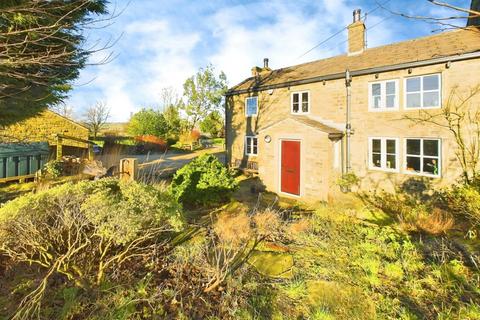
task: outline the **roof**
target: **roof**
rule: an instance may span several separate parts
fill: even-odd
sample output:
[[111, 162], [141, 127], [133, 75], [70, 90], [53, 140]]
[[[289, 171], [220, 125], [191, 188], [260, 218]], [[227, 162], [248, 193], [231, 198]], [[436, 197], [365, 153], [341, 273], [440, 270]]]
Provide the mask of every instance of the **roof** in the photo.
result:
[[49, 112], [57, 116], [66, 120], [75, 125], [83, 128], [87, 130], [89, 130], [90, 129], [86, 126], [68, 117], [62, 115], [50, 109], [46, 109], [46, 112]]
[[287, 117], [260, 128], [259, 128], [258, 132], [262, 132], [287, 120], [292, 120], [297, 122], [303, 125], [305, 125], [333, 136], [343, 135], [342, 131], [329, 125], [325, 122], [311, 118], [307, 116], [297, 115], [291, 115]]
[[237, 93], [236, 91], [244, 90], [272, 85], [276, 85], [293, 81], [309, 79], [317, 77], [338, 74], [344, 74], [346, 69], [350, 70], [351, 72], [379, 67], [383, 67], [402, 64], [403, 63], [425, 61], [437, 58], [455, 56], [476, 52], [480, 52], [480, 28], [470, 27], [406, 41], [378, 47], [374, 48], [366, 49], [363, 53], [355, 55], [349, 55], [345, 54], [329, 58], [275, 70], [259, 76], [259, 78], [251, 77], [242, 82], [230, 90], [230, 94]]

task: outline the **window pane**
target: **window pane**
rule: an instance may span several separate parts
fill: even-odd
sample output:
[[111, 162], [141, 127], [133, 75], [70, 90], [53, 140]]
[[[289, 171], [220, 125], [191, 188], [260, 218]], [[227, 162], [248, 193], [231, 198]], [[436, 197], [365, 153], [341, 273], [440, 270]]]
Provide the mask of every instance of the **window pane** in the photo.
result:
[[302, 112], [308, 112], [308, 102], [303, 102], [302, 105]]
[[386, 160], [387, 160], [386, 165], [387, 168], [392, 169], [396, 169], [396, 156], [394, 155], [387, 155]]
[[372, 162], [374, 163], [372, 163], [374, 167], [379, 167], [380, 169], [381, 165], [381, 155], [376, 153], [375, 153], [373, 154], [372, 155]]
[[304, 102], [308, 103], [308, 92], [304, 92], [303, 94], [302, 92], [302, 102], [306, 103]]
[[394, 94], [395, 94], [395, 82], [393, 81], [388, 81], [390, 82], [386, 82], [386, 93], [387, 95]]
[[372, 87], [372, 94], [373, 96], [380, 95], [381, 95], [381, 84], [373, 84]]
[[426, 107], [434, 107], [439, 106], [439, 93], [438, 91], [436, 92], [425, 92], [423, 96], [423, 106]]
[[247, 99], [247, 115], [255, 115], [257, 112], [257, 99], [258, 98], [255, 97]]
[[296, 104], [294, 101], [293, 106], [293, 112], [296, 113], [299, 111], [299, 105], [298, 101]]
[[406, 145], [407, 149], [407, 154], [412, 155], [420, 155], [420, 146], [421, 140], [417, 139], [407, 139]]
[[408, 157], [406, 158], [407, 162], [407, 166], [406, 167], [408, 171], [413, 171], [420, 172], [420, 158], [418, 157]]
[[372, 139], [372, 152], [375, 153], [381, 153], [381, 140], [379, 139]]
[[421, 94], [419, 93], [415, 93], [413, 94], [407, 94], [406, 100], [407, 100], [406, 106], [408, 107], [406, 108], [418, 108], [422, 105], [420, 104], [421, 98]]
[[300, 94], [297, 93], [293, 94], [293, 101], [294, 103], [298, 103], [299, 101], [299, 95]]
[[387, 95], [386, 100], [386, 107], [389, 108], [394, 108], [395, 106], [395, 95]]
[[388, 139], [386, 141], [387, 149], [387, 153], [391, 154], [395, 154], [396, 152], [396, 140]]
[[381, 108], [381, 96], [374, 96], [373, 99], [374, 105], [372, 106], [376, 109]]
[[439, 141], [437, 140], [423, 140], [423, 154], [426, 156], [431, 156], [438, 157], [439, 155]]
[[247, 138], [246, 142], [247, 146], [246, 149], [246, 153], [249, 154], [251, 153], [251, 138]]
[[438, 164], [438, 160], [435, 158], [424, 158], [423, 161], [423, 170], [425, 173], [429, 173], [434, 175], [438, 175], [439, 171]]
[[430, 75], [432, 76], [427, 76], [423, 77], [423, 90], [438, 90], [439, 88], [439, 76], [437, 75]]
[[406, 87], [407, 92], [413, 92], [420, 91], [421, 86], [420, 85], [421, 78], [419, 77], [415, 78], [410, 78], [406, 80], [406, 84], [407, 88]]

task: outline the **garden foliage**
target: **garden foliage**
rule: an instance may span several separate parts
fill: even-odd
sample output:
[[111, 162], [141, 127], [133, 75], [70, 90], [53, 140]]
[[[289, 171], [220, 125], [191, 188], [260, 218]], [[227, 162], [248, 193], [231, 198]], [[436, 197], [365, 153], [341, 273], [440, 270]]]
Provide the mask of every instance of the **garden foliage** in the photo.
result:
[[170, 189], [173, 195], [178, 201], [187, 205], [209, 205], [228, 200], [232, 192], [237, 188], [237, 184], [229, 170], [213, 155], [202, 155], [191, 162], [179, 170], [178, 170], [173, 179]]
[[139, 259], [146, 261], [166, 243], [167, 234], [181, 229], [183, 222], [180, 208], [170, 195], [153, 187], [135, 183], [123, 183], [113, 179], [105, 179], [93, 182], [83, 182], [76, 184], [67, 184], [45, 191], [20, 197], [0, 208], [0, 253], [10, 258], [13, 263], [28, 265], [36, 269], [37, 283], [22, 301], [16, 312], [16, 318], [23, 319], [31, 317], [38, 312], [42, 301], [54, 279], [63, 279], [62, 281], [88, 292], [93, 292], [103, 283], [126, 272], [126, 266]]

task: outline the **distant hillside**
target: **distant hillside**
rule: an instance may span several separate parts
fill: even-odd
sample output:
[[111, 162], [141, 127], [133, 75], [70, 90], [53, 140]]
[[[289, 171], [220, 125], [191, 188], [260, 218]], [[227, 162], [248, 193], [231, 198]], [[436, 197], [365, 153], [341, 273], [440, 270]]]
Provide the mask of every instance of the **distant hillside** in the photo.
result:
[[126, 136], [128, 135], [127, 130], [127, 123], [119, 122], [113, 122], [111, 123], [106, 123], [104, 127], [100, 132], [101, 135], [111, 135]]

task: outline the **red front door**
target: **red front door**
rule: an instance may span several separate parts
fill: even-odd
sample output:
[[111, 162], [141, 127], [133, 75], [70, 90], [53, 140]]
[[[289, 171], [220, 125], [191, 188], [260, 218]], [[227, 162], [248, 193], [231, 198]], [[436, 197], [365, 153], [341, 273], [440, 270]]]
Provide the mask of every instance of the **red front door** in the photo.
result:
[[300, 195], [300, 141], [287, 141], [283, 140], [281, 143], [281, 191], [287, 193], [295, 195]]

